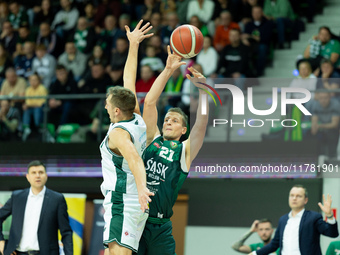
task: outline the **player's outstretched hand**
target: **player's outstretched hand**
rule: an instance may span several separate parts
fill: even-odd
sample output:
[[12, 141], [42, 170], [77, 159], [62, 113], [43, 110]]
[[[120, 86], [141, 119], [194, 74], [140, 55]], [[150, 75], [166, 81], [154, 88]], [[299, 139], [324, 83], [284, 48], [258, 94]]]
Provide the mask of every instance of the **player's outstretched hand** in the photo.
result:
[[192, 82], [193, 82], [196, 87], [200, 88], [204, 88], [206, 87], [202, 84], [200, 83], [206, 83], [206, 79], [205, 76], [198, 71], [194, 68], [193, 67], [189, 67], [188, 70], [192, 73], [193, 77], [188, 74], [185, 76]]
[[146, 187], [145, 187], [138, 190], [139, 202], [141, 206], [141, 210], [144, 212], [149, 209], [149, 205], [147, 204], [152, 201], [150, 197], [150, 196], [154, 196], [154, 193], [150, 192], [148, 188]]
[[125, 26], [127, 36], [130, 43], [134, 42], [136, 43], [140, 43], [146, 38], [153, 36], [153, 33], [149, 34], [147, 34], [152, 28], [152, 26], [150, 26], [150, 22], [146, 23], [142, 28], [141, 26], [143, 22], [141, 19], [135, 28], [132, 32], [130, 32], [130, 28], [126, 25]]
[[327, 198], [326, 200], [324, 193], [323, 195], [323, 205], [320, 201], [318, 204], [320, 208], [325, 214], [329, 219], [328, 215], [329, 216], [332, 216], [332, 211], [331, 207], [332, 201], [331, 195], [327, 194]]
[[170, 47], [168, 44], [167, 49], [168, 55], [166, 65], [166, 69], [168, 69], [172, 71], [176, 70], [178, 68], [183, 65], [187, 65], [186, 64], [185, 62], [181, 62], [182, 58], [179, 56], [173, 53], [171, 53]]

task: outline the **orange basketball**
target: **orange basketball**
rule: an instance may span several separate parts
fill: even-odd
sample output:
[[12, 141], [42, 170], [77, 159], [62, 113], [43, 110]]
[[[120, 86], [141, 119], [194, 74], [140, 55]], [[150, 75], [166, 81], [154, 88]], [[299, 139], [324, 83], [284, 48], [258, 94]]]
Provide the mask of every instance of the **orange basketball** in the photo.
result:
[[191, 58], [197, 55], [201, 50], [203, 46], [203, 36], [201, 32], [197, 27], [190, 25], [182, 25], [178, 27], [172, 32], [170, 39], [170, 45], [175, 54], [179, 55], [183, 58]]

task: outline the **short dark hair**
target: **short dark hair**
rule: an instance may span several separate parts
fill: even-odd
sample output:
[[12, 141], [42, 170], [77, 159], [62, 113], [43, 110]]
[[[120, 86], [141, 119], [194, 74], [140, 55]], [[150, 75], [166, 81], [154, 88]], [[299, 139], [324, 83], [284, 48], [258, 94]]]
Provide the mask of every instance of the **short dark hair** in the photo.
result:
[[56, 66], [56, 70], [67, 70], [65, 66], [63, 65], [59, 64]]
[[27, 173], [28, 173], [30, 168], [32, 167], [39, 166], [43, 166], [45, 170], [46, 173], [46, 166], [42, 162], [38, 160], [33, 160], [35, 161], [31, 161], [28, 165], [27, 169]]
[[170, 108], [168, 111], [168, 113], [170, 112], [174, 112], [179, 113], [182, 117], [182, 125], [183, 127], [187, 127], [188, 125], [188, 116], [184, 113], [182, 109], [178, 107], [172, 107], [174, 108]]
[[306, 188], [302, 185], [301, 184], [297, 184], [292, 187], [293, 188], [300, 188], [304, 189], [305, 193], [305, 197], [307, 198], [308, 196], [308, 192]]
[[108, 90], [107, 96], [112, 95], [111, 99], [111, 103], [122, 111], [124, 115], [128, 116], [132, 115], [135, 109], [136, 105], [136, 98], [133, 92], [130, 90], [126, 88], [118, 86], [113, 86], [115, 87], [110, 87]]
[[259, 224], [262, 223], [270, 223], [272, 227], [272, 223], [271, 220], [268, 219], [268, 218], [264, 218], [259, 220]]

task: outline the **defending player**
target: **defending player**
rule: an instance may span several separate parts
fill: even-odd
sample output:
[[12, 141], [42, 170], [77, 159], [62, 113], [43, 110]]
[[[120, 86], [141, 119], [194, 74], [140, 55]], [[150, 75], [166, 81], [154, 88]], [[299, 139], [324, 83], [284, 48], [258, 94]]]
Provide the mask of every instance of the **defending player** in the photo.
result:
[[[144, 152], [143, 159], [146, 167], [148, 188], [155, 193], [153, 200], [149, 205], [150, 209], [149, 216], [139, 247], [138, 254], [158, 255], [161, 254], [175, 254], [175, 243], [172, 233], [172, 225], [170, 218], [173, 213], [172, 208], [177, 198], [179, 190], [188, 174], [192, 160], [195, 158], [202, 145], [208, 120], [208, 115], [202, 115], [198, 110], [196, 121], [191, 131], [189, 138], [183, 142], [179, 142], [182, 135], [186, 133], [187, 129], [187, 117], [180, 108], [171, 108], [166, 115], [163, 126], [163, 135], [162, 137], [157, 126], [157, 112], [156, 103], [162, 92], [168, 80], [176, 69], [185, 64], [180, 57], [171, 53], [168, 45], [168, 57], [166, 66], [162, 73], [159, 75], [145, 98], [143, 118], [147, 126], [147, 147]], [[196, 82], [199, 81], [205, 84], [205, 77], [193, 68], [188, 68], [195, 77], [186, 76], [198, 87], [202, 86]], [[130, 46], [133, 42], [133, 38], [128, 35]], [[206, 93], [199, 89], [199, 97]], [[135, 87], [128, 88], [135, 93]]]
[[[103, 243], [109, 248], [104, 253], [112, 255], [118, 255], [132, 254], [132, 251], [137, 251], [140, 238], [142, 234], [148, 214], [144, 211], [148, 209], [148, 202], [151, 202], [150, 196], [154, 195], [146, 187], [145, 167], [140, 156], [145, 148], [146, 136], [146, 126], [142, 118], [139, 114], [139, 107], [133, 92], [126, 88], [118, 87], [114, 87], [109, 89], [106, 101], [106, 108], [112, 123], [111, 124], [107, 134], [100, 146], [102, 161], [103, 181], [101, 189], [105, 199], [103, 204], [105, 211], [104, 217], [105, 223]], [[134, 47], [130, 49], [124, 71], [124, 85], [127, 87], [135, 86], [137, 63], [137, 52]], [[140, 21], [130, 36], [136, 39], [137, 50], [140, 42], [151, 36], [146, 34], [152, 27], [147, 24], [141, 28], [142, 21]]]

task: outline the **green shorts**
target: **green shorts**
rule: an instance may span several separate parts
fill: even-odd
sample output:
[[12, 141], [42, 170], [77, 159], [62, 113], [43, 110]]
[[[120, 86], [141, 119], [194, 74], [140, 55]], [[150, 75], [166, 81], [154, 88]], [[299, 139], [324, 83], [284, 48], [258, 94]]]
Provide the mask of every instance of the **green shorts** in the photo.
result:
[[138, 255], [175, 255], [175, 241], [172, 234], [172, 223], [173, 222], [169, 221], [163, 224], [155, 224], [148, 222], [146, 224], [139, 244]]

